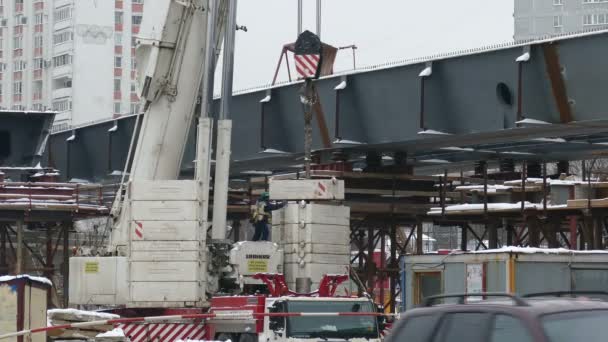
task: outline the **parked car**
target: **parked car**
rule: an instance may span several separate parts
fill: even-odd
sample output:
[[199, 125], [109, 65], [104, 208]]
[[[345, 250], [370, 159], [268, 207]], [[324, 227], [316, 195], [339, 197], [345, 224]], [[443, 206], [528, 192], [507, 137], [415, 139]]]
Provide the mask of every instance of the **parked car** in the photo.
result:
[[608, 298], [608, 293], [600, 292], [553, 292], [551, 293], [533, 294], [523, 297], [507, 294], [486, 293], [471, 295], [464, 294], [436, 296], [427, 298], [422, 306], [406, 312], [394, 326], [385, 342], [553, 342], [571, 342], [575, 341], [594, 342], [606, 341], [605, 330], [608, 326], [608, 302], [597, 298]]

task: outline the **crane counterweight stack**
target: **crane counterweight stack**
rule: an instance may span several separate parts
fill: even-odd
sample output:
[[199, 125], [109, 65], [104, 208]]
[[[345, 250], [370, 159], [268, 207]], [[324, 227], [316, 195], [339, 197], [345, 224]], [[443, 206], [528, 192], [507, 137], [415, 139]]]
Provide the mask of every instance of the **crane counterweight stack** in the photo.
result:
[[[179, 173], [189, 130], [195, 118], [196, 100], [203, 74], [208, 69], [204, 63], [206, 53], [217, 42], [204, 39], [208, 26], [223, 25], [225, 20], [215, 20], [205, 0], [176, 1], [172, 0], [146, 7], [137, 43], [138, 78], [141, 97], [146, 101], [146, 108], [128, 182], [124, 186], [124, 200], [118, 199], [114, 217], [116, 221], [112, 230], [110, 250], [113, 256], [108, 259], [84, 257], [74, 258], [70, 264], [73, 274], [81, 274], [81, 279], [76, 278], [72, 287], [82, 293], [70, 293], [74, 304], [112, 304], [138, 308], [149, 307], [199, 307], [206, 304], [207, 279], [207, 263], [206, 242], [209, 170], [212, 124], [210, 119], [202, 118], [198, 124], [197, 165], [197, 180], [178, 180]], [[124, 274], [128, 276], [100, 281], [104, 286], [80, 287], [75, 282], [93, 278], [97, 274]], [[217, 11], [221, 14], [226, 2], [218, 2]], [[215, 32], [224, 32], [220, 26]]]

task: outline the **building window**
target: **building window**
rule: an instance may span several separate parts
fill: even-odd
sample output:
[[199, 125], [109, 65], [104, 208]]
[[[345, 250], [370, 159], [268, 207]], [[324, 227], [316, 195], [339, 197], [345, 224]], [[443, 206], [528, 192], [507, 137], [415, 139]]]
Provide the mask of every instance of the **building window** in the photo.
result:
[[137, 65], [136, 60], [135, 58], [131, 58], [131, 69], [134, 70], [136, 69]]
[[120, 92], [121, 90], [121, 80], [119, 79], [114, 79], [114, 92]]
[[38, 13], [37, 15], [36, 13], [34, 20], [36, 25], [43, 24], [43, 13]]
[[563, 0], [553, 0], [553, 5], [563, 5]]
[[122, 46], [122, 34], [117, 32], [116, 34], [115, 32], [115, 45], [118, 46]]
[[23, 38], [22, 36], [18, 36], [13, 38], [13, 48], [16, 49], [22, 49], [23, 47]]
[[25, 70], [26, 66], [26, 62], [24, 61], [18, 60], [13, 62], [13, 71], [21, 71]]
[[115, 102], [114, 105], [114, 113], [116, 114], [120, 114], [121, 112], [121, 103], [119, 102]]
[[583, 25], [587, 26], [596, 25], [604, 25], [608, 24], [608, 14], [604, 13], [600, 14], [587, 14], [583, 16]]
[[144, 2], [144, 0], [132, 0], [132, 3], [143, 4]]
[[608, 2], [608, 0], [583, 0], [583, 3], [601, 3]]
[[132, 24], [135, 25], [140, 25], [142, 21], [142, 16], [132, 16]]
[[71, 18], [72, 16], [72, 8], [69, 6], [58, 7], [54, 12], [54, 18], [55, 22], [58, 22], [67, 20]]
[[115, 12], [115, 24], [123, 24], [123, 13], [121, 12]]
[[121, 68], [122, 66], [122, 57], [118, 56], [116, 56], [115, 59], [115, 68]]
[[21, 95], [23, 89], [21, 80], [13, 83], [13, 94], [16, 95]]
[[71, 59], [72, 61], [71, 55], [67, 54], [66, 54], [54, 57], [53, 58], [53, 65], [56, 67], [67, 65], [71, 64]]
[[40, 103], [35, 103], [32, 105], [32, 109], [36, 111], [43, 111], [44, 109], [43, 105]]
[[53, 110], [56, 111], [60, 112], [67, 111], [72, 109], [71, 107], [72, 103], [71, 102], [68, 98], [63, 98], [65, 99], [60, 99], [53, 101]]
[[53, 41], [55, 45], [74, 40], [73, 39], [73, 32], [69, 30], [65, 30], [67, 31], [62, 31], [54, 34], [53, 39]]
[[130, 112], [131, 114], [135, 114], [139, 113], [139, 104], [135, 103], [132, 103], [130, 106]]
[[131, 83], [131, 93], [135, 93], [136, 91], [136, 85], [135, 83]]
[[563, 17], [561, 15], [557, 15], [553, 17], [553, 26], [556, 27], [562, 27], [563, 25]]
[[34, 58], [33, 63], [34, 70], [38, 70], [43, 68], [44, 64], [44, 62], [42, 58]]
[[38, 35], [34, 37], [34, 47], [37, 48], [42, 48], [43, 46], [43, 36], [39, 35]]

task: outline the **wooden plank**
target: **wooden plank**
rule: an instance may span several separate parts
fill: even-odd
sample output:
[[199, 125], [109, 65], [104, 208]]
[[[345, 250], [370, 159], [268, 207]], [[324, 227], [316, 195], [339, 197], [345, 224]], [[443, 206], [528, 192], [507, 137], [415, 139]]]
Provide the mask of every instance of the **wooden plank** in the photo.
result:
[[[568, 200], [567, 202], [567, 206], [568, 208], [572, 208], [583, 209], [588, 207], [588, 199], [575, 199], [573, 200]], [[592, 199], [591, 202], [591, 207], [594, 208], [607, 208], [608, 206], [608, 198], [603, 198], [605, 199]]]

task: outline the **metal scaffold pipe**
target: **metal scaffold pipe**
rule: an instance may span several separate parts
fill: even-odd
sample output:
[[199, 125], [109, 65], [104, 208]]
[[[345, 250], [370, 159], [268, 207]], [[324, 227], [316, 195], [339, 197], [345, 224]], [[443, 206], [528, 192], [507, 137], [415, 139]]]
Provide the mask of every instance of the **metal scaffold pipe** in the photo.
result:
[[220, 112], [217, 131], [216, 156], [213, 209], [212, 240], [226, 240], [226, 222], [228, 189], [231, 142], [231, 132], [232, 124], [230, 119], [230, 105], [232, 98], [233, 76], [234, 52], [236, 24], [237, 0], [229, 0], [229, 7], [224, 46], [222, 81], [222, 90]]

